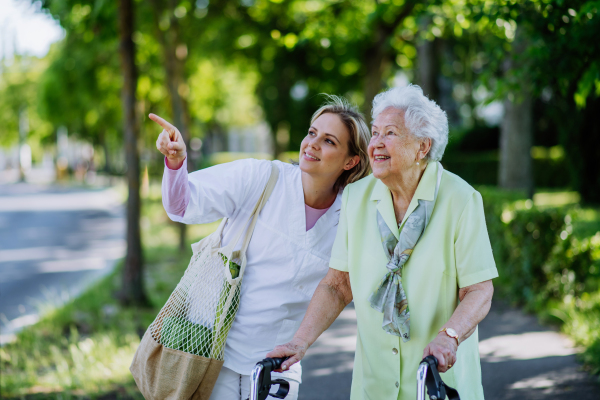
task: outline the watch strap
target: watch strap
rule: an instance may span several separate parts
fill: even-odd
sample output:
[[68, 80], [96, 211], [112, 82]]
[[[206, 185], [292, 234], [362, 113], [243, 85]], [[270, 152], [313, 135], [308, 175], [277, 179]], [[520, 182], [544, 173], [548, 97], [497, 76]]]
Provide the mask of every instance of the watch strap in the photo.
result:
[[449, 337], [456, 339], [457, 345], [461, 344], [460, 343], [459, 340], [458, 335], [454, 329], [452, 329], [455, 333], [455, 335], [451, 335], [448, 331], [448, 329], [447, 327], [442, 329], [437, 333], [444, 333]]

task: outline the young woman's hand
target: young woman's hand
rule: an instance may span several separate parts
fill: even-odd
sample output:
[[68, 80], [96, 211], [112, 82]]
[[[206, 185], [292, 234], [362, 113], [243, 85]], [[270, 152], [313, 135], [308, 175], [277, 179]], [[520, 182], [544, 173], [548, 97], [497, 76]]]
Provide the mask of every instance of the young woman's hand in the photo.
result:
[[161, 126], [163, 129], [158, 138], [156, 144], [158, 150], [167, 157], [167, 166], [172, 169], [179, 169], [182, 165], [186, 157], [186, 146], [182, 136], [178, 129], [168, 122], [155, 114], [149, 114], [149, 118]]

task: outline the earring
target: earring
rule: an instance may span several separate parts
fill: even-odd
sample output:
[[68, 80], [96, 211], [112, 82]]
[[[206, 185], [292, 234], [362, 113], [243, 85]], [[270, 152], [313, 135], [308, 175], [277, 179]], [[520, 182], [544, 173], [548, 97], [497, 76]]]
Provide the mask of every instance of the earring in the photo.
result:
[[416, 165], [420, 165], [419, 161], [417, 161]]

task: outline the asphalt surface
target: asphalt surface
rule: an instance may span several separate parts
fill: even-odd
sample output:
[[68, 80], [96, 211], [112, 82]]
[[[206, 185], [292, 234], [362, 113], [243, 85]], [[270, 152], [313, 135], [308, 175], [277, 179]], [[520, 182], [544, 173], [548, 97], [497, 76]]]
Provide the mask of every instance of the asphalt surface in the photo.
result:
[[124, 235], [125, 227], [123, 208], [115, 191], [110, 189], [79, 189], [18, 183], [14, 184], [0, 184], [0, 339], [2, 343], [11, 340], [16, 331], [37, 321], [40, 314], [52, 307], [63, 303], [77, 294], [89, 284], [111, 271], [116, 261], [123, 257], [125, 249]]
[[[598, 379], [587, 374], [576, 361], [576, 353], [581, 350], [574, 347], [567, 337], [548, 327], [541, 326], [534, 317], [496, 301], [487, 317], [479, 326], [480, 348], [483, 386], [486, 400], [600, 400], [600, 385]], [[352, 302], [331, 326], [308, 351], [303, 361], [303, 382], [300, 388], [299, 400], [349, 400], [356, 335], [356, 316]]]

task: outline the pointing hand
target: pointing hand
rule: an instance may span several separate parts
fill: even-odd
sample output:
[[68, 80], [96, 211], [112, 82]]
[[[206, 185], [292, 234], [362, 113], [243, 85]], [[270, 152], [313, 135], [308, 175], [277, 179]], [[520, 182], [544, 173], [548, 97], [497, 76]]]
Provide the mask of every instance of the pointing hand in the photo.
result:
[[186, 157], [186, 146], [182, 136], [178, 129], [162, 118], [154, 114], [149, 114], [149, 118], [161, 126], [163, 130], [158, 137], [156, 144], [158, 150], [167, 157], [167, 166], [172, 169], [179, 169]]

